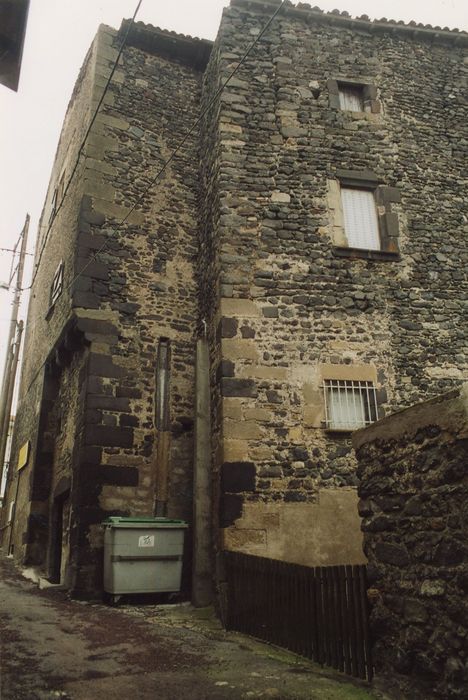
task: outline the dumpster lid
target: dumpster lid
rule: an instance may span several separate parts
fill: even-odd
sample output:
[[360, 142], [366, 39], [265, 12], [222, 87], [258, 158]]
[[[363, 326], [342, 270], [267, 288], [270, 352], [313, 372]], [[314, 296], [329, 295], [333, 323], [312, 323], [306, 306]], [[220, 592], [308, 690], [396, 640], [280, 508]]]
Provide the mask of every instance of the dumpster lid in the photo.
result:
[[136, 516], [132, 517], [116, 516], [110, 516], [105, 520], [104, 519], [103, 524], [135, 523], [148, 524], [152, 523], [171, 524], [181, 524], [186, 525], [185, 521], [178, 519], [174, 519], [163, 517], [154, 517]]

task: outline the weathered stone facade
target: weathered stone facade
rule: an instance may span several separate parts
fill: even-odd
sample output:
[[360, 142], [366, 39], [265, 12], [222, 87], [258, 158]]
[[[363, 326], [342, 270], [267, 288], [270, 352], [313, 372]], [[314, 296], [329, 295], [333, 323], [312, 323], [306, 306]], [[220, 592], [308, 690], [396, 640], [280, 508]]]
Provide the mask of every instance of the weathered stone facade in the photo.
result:
[[[68, 583], [76, 593], [99, 589], [102, 539], [99, 523], [106, 514], [152, 514], [163, 492], [168, 514], [191, 520], [195, 342], [205, 331], [210, 345], [212, 468], [217, 550], [227, 547], [313, 565], [364, 562], [357, 509], [356, 468], [349, 431], [327, 430], [324, 385], [332, 381], [363, 383], [377, 393], [376, 418], [459, 384], [466, 368], [466, 330], [462, 322], [466, 300], [466, 221], [462, 212], [466, 118], [463, 103], [465, 34], [360, 20], [287, 5], [227, 84], [218, 92], [278, 3], [234, 0], [224, 13], [215, 44], [135, 24], [78, 164], [76, 174], [47, 237], [31, 300], [15, 451], [29, 439], [33, 448], [29, 463], [21, 473], [13, 542], [16, 555], [42, 565], [51, 542], [53, 501], [66, 513], [70, 498]], [[57, 186], [70, 170], [116, 55], [122, 32], [101, 27], [80, 78], [66, 118], [43, 218], [46, 227]], [[379, 225], [379, 249], [348, 247], [339, 188], [361, 186], [374, 193]], [[169, 346], [170, 388], [168, 422], [157, 424], [160, 345]], [[362, 109], [341, 109], [341, 86], [362, 92]], [[81, 408], [54, 432], [56, 417], [69, 394]], [[62, 292], [49, 312], [49, 290], [60, 261], [64, 262]], [[201, 119], [153, 187], [153, 179], [200, 114]], [[9, 499], [17, 487], [12, 479]]]
[[[371, 381], [376, 388], [380, 416], [451, 387], [466, 373], [466, 329], [462, 322], [466, 297], [466, 222], [462, 210], [466, 125], [462, 94], [466, 71], [462, 43], [449, 36], [317, 13], [303, 6], [281, 12], [221, 94], [218, 108], [204, 132], [208, 143], [206, 169], [205, 245], [211, 254], [206, 272], [209, 290], [214, 362], [219, 362], [213, 390], [217, 426], [215, 460], [221, 486], [221, 525], [225, 527], [224, 545], [228, 547], [314, 565], [363, 561], [359, 533], [353, 516], [356, 476], [349, 435], [324, 431], [324, 382], [328, 380]], [[219, 69], [206, 77], [206, 94], [211, 96], [241, 58], [250, 38], [258, 34], [277, 3], [235, 1], [224, 15], [210, 65]], [[339, 186], [349, 182], [373, 181], [382, 225], [382, 250], [368, 251], [345, 248]], [[341, 111], [337, 93], [340, 80], [364, 86], [364, 111]], [[342, 547], [340, 535], [323, 537], [330, 529], [345, 534]], [[297, 533], [298, 502], [304, 531]]]
[[352, 436], [358, 460], [359, 491], [365, 551], [369, 561], [368, 572], [372, 605], [371, 622], [378, 682], [396, 697], [428, 698], [461, 698], [466, 696], [468, 670], [466, 654], [468, 634], [468, 557], [466, 516], [468, 489], [467, 463], [468, 457], [468, 384], [463, 388], [397, 413]]
[[[128, 39], [126, 50], [89, 136], [70, 189], [48, 233], [40, 236], [38, 251], [44, 249], [31, 300], [15, 451], [28, 439], [34, 444], [28, 466], [21, 472], [13, 544], [15, 554], [28, 564], [44, 566], [51, 577], [66, 581], [77, 596], [101, 590], [102, 533], [100, 524], [107, 514], [153, 515], [156, 501], [158, 434], [155, 424], [156, 359], [161, 338], [171, 347], [169, 424], [165, 441], [168, 467], [166, 510], [168, 516], [191, 520], [191, 483], [193, 440], [193, 402], [197, 301], [194, 262], [197, 250], [198, 134], [185, 141], [184, 155], [172, 164], [160, 180], [157, 195], [138, 203], [150, 183], [150, 179], [189, 129], [200, 99], [201, 73], [209, 55], [210, 43], [179, 38], [174, 58], [173, 38], [137, 24]], [[68, 179], [82, 138], [117, 55], [122, 36], [110, 28], [101, 27], [87, 60], [67, 115], [41, 225], [47, 229], [55, 189], [60, 178]], [[61, 261], [65, 270], [62, 290], [51, 309], [49, 292], [55, 271]], [[63, 520], [61, 576], [57, 571], [55, 510], [59, 509]], [[11, 480], [11, 494], [16, 490], [17, 479]], [[121, 223], [133, 203], [136, 209]]]

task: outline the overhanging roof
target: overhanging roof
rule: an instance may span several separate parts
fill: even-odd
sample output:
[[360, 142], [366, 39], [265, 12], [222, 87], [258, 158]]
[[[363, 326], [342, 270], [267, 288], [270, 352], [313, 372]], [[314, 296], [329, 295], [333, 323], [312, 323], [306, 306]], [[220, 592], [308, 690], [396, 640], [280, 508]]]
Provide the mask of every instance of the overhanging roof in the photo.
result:
[[0, 0], [0, 83], [17, 92], [18, 86], [26, 27], [29, 8], [29, 0]]
[[[211, 41], [181, 34], [171, 31], [164, 30], [142, 22], [138, 22], [131, 25], [126, 44], [140, 49], [149, 53], [177, 60], [187, 65], [203, 71], [208, 62], [212, 47]], [[126, 31], [131, 20], [123, 20], [119, 33], [122, 34]]]

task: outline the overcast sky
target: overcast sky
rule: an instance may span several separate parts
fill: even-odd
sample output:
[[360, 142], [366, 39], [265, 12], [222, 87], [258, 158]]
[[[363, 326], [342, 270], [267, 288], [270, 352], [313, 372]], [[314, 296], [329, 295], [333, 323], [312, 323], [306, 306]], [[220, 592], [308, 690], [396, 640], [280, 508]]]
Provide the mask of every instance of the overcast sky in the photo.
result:
[[[0, 173], [0, 191], [2, 195], [0, 210], [0, 246], [11, 248], [19, 235], [27, 212], [31, 215], [29, 251], [33, 253], [36, 231], [65, 111], [81, 64], [100, 22], [119, 28], [122, 18], [132, 17], [138, 0], [31, 0], [21, 75], [18, 94], [0, 84], [0, 110], [1, 118], [0, 141], [1, 166]], [[311, 0], [326, 12], [336, 8], [356, 16], [366, 14], [371, 18], [385, 18], [468, 29], [468, 4], [465, 0], [323, 0]], [[215, 38], [222, 10], [230, 0], [143, 0], [137, 19], [162, 28], [209, 39]], [[5, 342], [11, 305], [11, 295], [0, 289], [0, 344]], [[0, 282], [7, 278], [11, 260], [10, 253], [0, 251]], [[31, 275], [31, 257], [23, 284], [28, 285]], [[3, 348], [0, 346], [0, 377], [3, 367]], [[22, 317], [27, 313], [23, 303]]]

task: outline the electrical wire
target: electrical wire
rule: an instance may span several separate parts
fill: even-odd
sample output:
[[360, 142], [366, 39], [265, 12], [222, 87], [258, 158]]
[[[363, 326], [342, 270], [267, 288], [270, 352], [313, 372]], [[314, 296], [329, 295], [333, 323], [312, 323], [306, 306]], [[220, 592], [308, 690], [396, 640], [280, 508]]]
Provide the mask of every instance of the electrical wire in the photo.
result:
[[43, 241], [30, 285], [21, 289], [22, 292], [31, 289], [37, 276], [42, 258], [43, 252], [45, 248], [51, 228], [62, 206], [79, 164], [80, 159], [92, 128], [97, 117], [108, 89], [113, 77], [124, 49], [130, 31], [141, 6], [143, 0], [139, 0], [130, 22], [129, 22], [122, 40], [119, 50], [99, 101], [78, 150], [78, 154], [73, 167], [69, 178], [62, 194], [61, 199], [50, 218], [47, 230]]
[[[0, 251], [15, 253], [15, 254], [19, 255], [19, 251], [18, 253], [15, 249], [3, 248], [5, 247], [0, 247]], [[35, 254], [26, 252], [25, 255], [32, 256]]]
[[[261, 39], [283, 7], [285, 6], [286, 0], [282, 0], [281, 4], [277, 7], [275, 11], [269, 18], [259, 33], [242, 56], [240, 60], [236, 65], [227, 78], [221, 85], [184, 136], [161, 167], [145, 189], [129, 209], [121, 221], [116, 224], [114, 230], [124, 224], [135, 209], [143, 200], [160, 177], [179, 152], [190, 136], [208, 112], [213, 106], [222, 92], [244, 63], [254, 48]], [[87, 262], [66, 286], [67, 292], [77, 280], [85, 271], [109, 245], [109, 241], [105, 241], [101, 247], [93, 254]], [[47, 357], [35, 373], [28, 386], [22, 398], [24, 398], [30, 390], [41, 370], [47, 364]], [[29, 289], [33, 286], [35, 277], [34, 276], [31, 285], [25, 289]], [[27, 329], [29, 333], [37, 322]], [[129, 30], [127, 30], [126, 37], [128, 36]]]
[[[148, 193], [170, 164], [207, 113], [212, 107], [224, 89], [240, 68], [248, 57], [253, 49], [265, 33], [284, 5], [287, 0], [282, 0], [281, 4], [270, 17], [259, 33], [225, 81], [218, 89], [212, 98], [195, 121], [168, 158], [161, 167], [142, 193], [132, 205], [120, 222], [118, 222], [115, 228], [122, 226], [128, 219], [137, 206], [142, 202]], [[106, 240], [103, 244], [94, 254], [70, 282], [67, 288], [68, 290], [83, 273], [89, 265], [96, 261], [98, 255], [108, 247], [109, 242]]]

